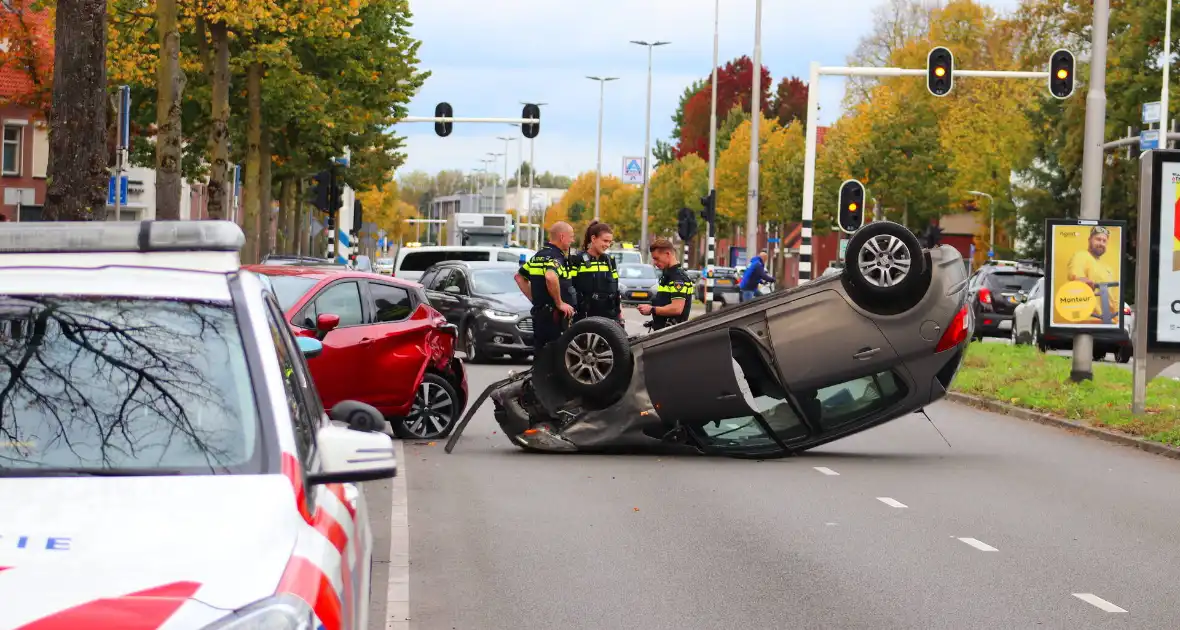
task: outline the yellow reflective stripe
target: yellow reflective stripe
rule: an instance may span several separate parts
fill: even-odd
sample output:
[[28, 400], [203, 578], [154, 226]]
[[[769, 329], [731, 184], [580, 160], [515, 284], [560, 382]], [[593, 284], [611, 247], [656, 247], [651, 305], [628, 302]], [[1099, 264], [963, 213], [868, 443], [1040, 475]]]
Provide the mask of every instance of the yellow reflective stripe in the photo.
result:
[[619, 276], [617, 271], [613, 271], [612, 274], [612, 278], [616, 280], [619, 279]]
[[659, 285], [657, 291], [663, 293], [668, 293], [688, 295], [692, 295], [695, 291], [693, 285], [685, 285], [684, 287], [678, 288], [672, 285]]

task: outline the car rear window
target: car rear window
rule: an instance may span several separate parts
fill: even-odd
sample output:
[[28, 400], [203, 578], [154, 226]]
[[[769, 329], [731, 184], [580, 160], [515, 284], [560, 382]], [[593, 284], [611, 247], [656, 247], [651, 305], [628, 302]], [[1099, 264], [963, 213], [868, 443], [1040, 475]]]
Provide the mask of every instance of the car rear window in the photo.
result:
[[454, 250], [422, 251], [408, 253], [403, 259], [400, 270], [417, 272], [424, 271], [435, 264], [446, 260], [456, 260], [473, 262], [490, 260], [491, 256], [490, 252], [485, 250], [465, 250], [458, 249]]
[[268, 277], [269, 282], [283, 311], [287, 311], [292, 307], [309, 291], [319, 282], [315, 279], [296, 276], [284, 276], [277, 275]]
[[996, 272], [989, 275], [986, 281], [986, 285], [993, 290], [1014, 291], [1030, 291], [1032, 288], [1042, 276], [1038, 274], [1027, 272]]
[[0, 400], [0, 474], [16, 475], [36, 469], [124, 469], [200, 473], [257, 472], [258, 425], [251, 381], [234, 312], [228, 304], [157, 299], [0, 295]]

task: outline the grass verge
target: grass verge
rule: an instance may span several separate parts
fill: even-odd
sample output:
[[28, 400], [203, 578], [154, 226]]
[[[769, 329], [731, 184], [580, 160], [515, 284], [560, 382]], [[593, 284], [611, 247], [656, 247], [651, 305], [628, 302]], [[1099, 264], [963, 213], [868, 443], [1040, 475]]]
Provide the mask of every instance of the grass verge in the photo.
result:
[[954, 390], [1065, 418], [1115, 430], [1165, 444], [1180, 446], [1180, 382], [1170, 379], [1155, 379], [1147, 387], [1146, 414], [1137, 418], [1131, 414], [1132, 376], [1131, 370], [1094, 362], [1094, 381], [1076, 384], [1069, 381], [1070, 358], [1041, 353], [1030, 346], [984, 343], [972, 343], [953, 385]]

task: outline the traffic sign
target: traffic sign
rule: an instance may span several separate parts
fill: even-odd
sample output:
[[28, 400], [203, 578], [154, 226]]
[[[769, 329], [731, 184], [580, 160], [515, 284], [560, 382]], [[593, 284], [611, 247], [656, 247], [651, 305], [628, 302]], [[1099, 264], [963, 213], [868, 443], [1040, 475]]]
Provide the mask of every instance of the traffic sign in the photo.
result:
[[848, 239], [840, 238], [838, 250], [838, 258], [844, 259], [846, 255], [848, 244]]
[[1145, 130], [1140, 133], [1140, 150], [1143, 151], [1158, 149], [1160, 144], [1159, 140], [1160, 132], [1157, 130]]
[[768, 242], [771, 243], [779, 243], [781, 239], [777, 237], [771, 237], [773, 238], [768, 238]]
[[[120, 177], [119, 201], [119, 205], [127, 205], [128, 181], [128, 176], [125, 175]], [[108, 190], [107, 205], [116, 205], [115, 192], [115, 177], [111, 176], [108, 180]]]
[[1160, 122], [1161, 114], [1161, 102], [1157, 101], [1156, 102], [1142, 103], [1142, 123], [1147, 124], [1156, 123]]
[[629, 184], [644, 184], [644, 158], [640, 157], [625, 157], [623, 161], [624, 166], [623, 170], [622, 181]]

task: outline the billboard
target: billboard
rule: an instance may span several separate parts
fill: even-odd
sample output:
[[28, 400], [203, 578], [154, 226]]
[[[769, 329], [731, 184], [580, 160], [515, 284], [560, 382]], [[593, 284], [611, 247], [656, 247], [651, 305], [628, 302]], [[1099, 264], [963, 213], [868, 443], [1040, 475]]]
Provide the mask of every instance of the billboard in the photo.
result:
[[625, 157], [623, 160], [623, 167], [622, 182], [628, 184], [644, 184], [645, 178], [644, 158], [640, 157]]
[[1051, 219], [1046, 222], [1046, 271], [1043, 321], [1047, 322], [1047, 329], [1068, 329], [1074, 332], [1113, 330], [1124, 327], [1122, 289], [1124, 250], [1125, 222], [1117, 221], [1062, 219]]
[[1170, 161], [1159, 161], [1156, 181], [1160, 182], [1158, 204], [1152, 213], [1151, 248], [1148, 293], [1148, 333], [1149, 347], [1170, 346], [1174, 348], [1180, 347], [1180, 162]]

